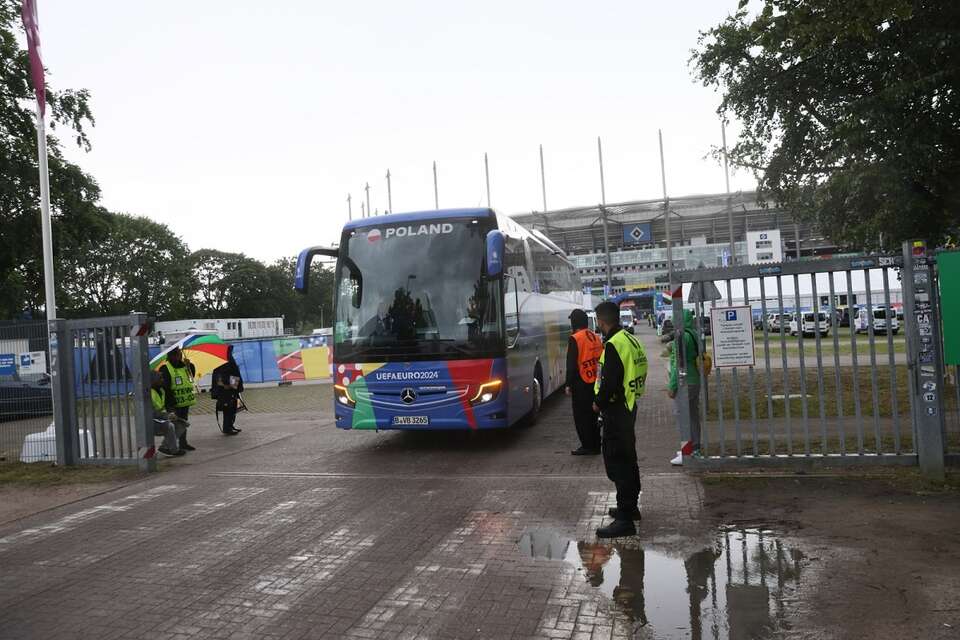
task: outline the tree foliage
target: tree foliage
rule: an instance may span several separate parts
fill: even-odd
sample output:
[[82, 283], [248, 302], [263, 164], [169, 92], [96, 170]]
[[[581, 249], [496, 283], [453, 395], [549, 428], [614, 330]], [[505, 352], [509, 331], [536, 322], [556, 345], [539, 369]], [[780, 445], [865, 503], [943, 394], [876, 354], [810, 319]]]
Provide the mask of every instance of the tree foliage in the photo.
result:
[[801, 218], [812, 221], [833, 240], [855, 248], [874, 248], [881, 233], [891, 242], [917, 237], [939, 242], [960, 232], [960, 2], [953, 0], [762, 0], [759, 12], [748, 11], [746, 0], [741, 0], [737, 12], [720, 24], [702, 33], [690, 63], [700, 81], [721, 91], [720, 115], [733, 114], [744, 127], [729, 155], [732, 163], [755, 171], [761, 193]]
[[[0, 0], [0, 314], [9, 315], [42, 308], [43, 276], [39, 202], [39, 180], [35, 104], [27, 53], [18, 43], [17, 34], [22, 32], [20, 21], [20, 1]], [[76, 225], [80, 218], [93, 214], [99, 195], [99, 187], [92, 177], [64, 158], [61, 145], [55, 135], [47, 135], [52, 215], [60, 227]], [[48, 85], [46, 93], [50, 130], [67, 132], [83, 149], [89, 147], [86, 131], [94, 122], [89, 106], [89, 94], [84, 90], [54, 91]]]
[[88, 217], [80, 234], [60, 242], [58, 279], [61, 285], [58, 295], [63, 316], [117, 315], [135, 311], [146, 311], [158, 316], [181, 316], [189, 312], [192, 287], [187, 249], [184, 243], [164, 225], [142, 217], [110, 213], [100, 209]]

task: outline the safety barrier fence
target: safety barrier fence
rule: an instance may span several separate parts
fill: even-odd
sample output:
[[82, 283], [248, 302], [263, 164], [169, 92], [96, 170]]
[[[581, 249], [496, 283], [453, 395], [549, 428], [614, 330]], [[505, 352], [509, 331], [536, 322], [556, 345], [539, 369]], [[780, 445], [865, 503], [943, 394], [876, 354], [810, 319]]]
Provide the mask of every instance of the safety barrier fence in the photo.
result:
[[46, 431], [52, 420], [52, 393], [48, 368], [48, 342], [47, 325], [45, 321], [16, 322], [0, 323], [0, 462], [19, 460], [23, 450], [24, 442], [28, 435]]

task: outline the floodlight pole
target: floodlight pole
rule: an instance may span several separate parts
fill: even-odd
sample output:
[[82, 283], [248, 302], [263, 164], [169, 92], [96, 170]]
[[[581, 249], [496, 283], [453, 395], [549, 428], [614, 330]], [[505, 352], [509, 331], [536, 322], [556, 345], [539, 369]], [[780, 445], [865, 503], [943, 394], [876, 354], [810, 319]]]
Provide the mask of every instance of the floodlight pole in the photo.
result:
[[601, 197], [601, 205], [600, 209], [603, 231], [606, 262], [606, 274], [607, 294], [612, 295], [612, 272], [606, 209], [605, 184], [601, 138], [598, 136], [597, 140], [600, 175]]

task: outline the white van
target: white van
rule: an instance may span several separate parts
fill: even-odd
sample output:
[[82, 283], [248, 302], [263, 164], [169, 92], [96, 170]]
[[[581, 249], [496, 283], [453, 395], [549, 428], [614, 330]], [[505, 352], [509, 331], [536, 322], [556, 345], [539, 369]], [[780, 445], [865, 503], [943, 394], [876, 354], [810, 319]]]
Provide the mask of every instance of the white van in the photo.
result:
[[[897, 313], [896, 309], [883, 306], [874, 306], [872, 310], [873, 312], [873, 329], [874, 333], [886, 333], [888, 330], [888, 315], [889, 317], [889, 330], [895, 335], [899, 333], [900, 323], [897, 317]], [[867, 307], [860, 307], [856, 317], [856, 324], [855, 328], [858, 333], [864, 333], [869, 331], [869, 316]]]
[[796, 336], [801, 330], [804, 335], [813, 335], [817, 333], [822, 336], [828, 335], [831, 324], [829, 317], [825, 312], [805, 312], [796, 314], [790, 321], [789, 328], [791, 336]]
[[635, 317], [633, 313], [630, 309], [620, 309], [620, 325], [625, 329], [632, 333], [635, 321]]
[[599, 335], [601, 333], [598, 326], [596, 313], [593, 311], [587, 311], [588, 327], [590, 330]]

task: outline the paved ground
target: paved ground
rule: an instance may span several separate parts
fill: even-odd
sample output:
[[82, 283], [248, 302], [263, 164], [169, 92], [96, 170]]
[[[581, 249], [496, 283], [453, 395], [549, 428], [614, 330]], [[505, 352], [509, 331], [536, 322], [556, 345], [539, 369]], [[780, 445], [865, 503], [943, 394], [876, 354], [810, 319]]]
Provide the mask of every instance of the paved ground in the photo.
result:
[[210, 416], [197, 415], [191, 437], [200, 449], [145, 481], [0, 525], [0, 638], [579, 638], [955, 638], [960, 621], [960, 534], [960, 502], [954, 494], [917, 495], [882, 480], [837, 481], [808, 476], [765, 479], [762, 484], [690, 476], [668, 467], [676, 442], [670, 406], [663, 398], [664, 364], [655, 358], [637, 429], [644, 480], [644, 519], [638, 537], [600, 545], [593, 534], [614, 499], [598, 458], [571, 458], [574, 439], [565, 398], [549, 401], [544, 419], [533, 428], [489, 433], [378, 433], [337, 431], [332, 426], [328, 387], [316, 387], [317, 410], [298, 413], [253, 413], [241, 417], [242, 436], [220, 437]]

